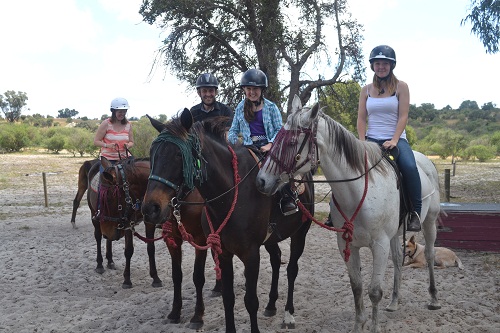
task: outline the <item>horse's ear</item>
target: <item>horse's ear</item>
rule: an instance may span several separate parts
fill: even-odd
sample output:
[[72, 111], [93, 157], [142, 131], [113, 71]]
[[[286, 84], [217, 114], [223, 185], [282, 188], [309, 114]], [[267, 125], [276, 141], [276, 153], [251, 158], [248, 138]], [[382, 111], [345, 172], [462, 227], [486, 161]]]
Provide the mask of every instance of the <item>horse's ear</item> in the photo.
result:
[[299, 96], [298, 95], [294, 95], [294, 97], [292, 101], [292, 113], [297, 112], [297, 111], [302, 109], [302, 104]]
[[111, 162], [105, 157], [103, 156], [101, 156], [101, 164], [104, 169], [108, 168], [108, 167], [112, 166]]
[[152, 125], [157, 131], [161, 133], [164, 128], [164, 124], [161, 122], [151, 117], [147, 114], [146, 115], [150, 121]]
[[193, 118], [191, 113], [189, 109], [185, 108], [182, 113], [180, 119], [181, 119], [181, 123], [184, 128], [189, 131], [193, 123]]
[[313, 119], [317, 117], [319, 110], [319, 103], [315, 103], [312, 108], [311, 111], [310, 118]]

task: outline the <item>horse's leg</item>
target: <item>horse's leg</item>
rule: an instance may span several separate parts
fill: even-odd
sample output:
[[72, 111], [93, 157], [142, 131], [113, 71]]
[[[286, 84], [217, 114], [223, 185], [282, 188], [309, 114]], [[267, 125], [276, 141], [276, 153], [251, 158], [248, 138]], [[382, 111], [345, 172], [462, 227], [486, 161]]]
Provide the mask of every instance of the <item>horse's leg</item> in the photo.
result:
[[204, 323], [203, 321], [204, 311], [205, 309], [203, 297], [203, 287], [205, 283], [205, 267], [207, 254], [207, 250], [195, 250], [195, 261], [193, 275], [193, 281], [195, 286], [196, 292], [196, 301], [195, 312], [193, 316], [190, 321], [189, 328], [196, 330], [201, 329]]
[[299, 271], [298, 262], [304, 251], [306, 236], [310, 227], [311, 221], [307, 222], [302, 224], [299, 230], [291, 237], [290, 256], [289, 263], [287, 267], [287, 276], [288, 282], [287, 301], [285, 307], [285, 316], [283, 320], [282, 328], [295, 328], [294, 307], [294, 295], [295, 281]]
[[236, 333], [235, 323], [234, 318], [234, 307], [235, 303], [234, 284], [233, 254], [224, 251], [219, 257], [220, 266], [222, 278], [222, 295], [225, 315], [226, 333]]
[[182, 268], [182, 238], [177, 237], [172, 239], [175, 241], [176, 246], [170, 246], [168, 241], [167, 243], [167, 247], [171, 257], [172, 277], [174, 288], [174, 294], [172, 308], [171, 312], [169, 313], [167, 317], [171, 323], [179, 323], [182, 306], [182, 281], [183, 277]]
[[110, 269], [116, 269], [115, 264], [113, 260], [112, 249], [112, 241], [108, 239], [106, 239], [106, 250], [107, 268]]
[[122, 286], [123, 289], [128, 289], [132, 288], [132, 283], [130, 277], [130, 267], [131, 259], [133, 255], [134, 251], [133, 240], [133, 235], [131, 230], [126, 230], [125, 233], [125, 247], [124, 254], [126, 259], [126, 263], [123, 275], [124, 279]]
[[270, 256], [270, 260], [272, 271], [272, 277], [271, 286], [269, 294], [269, 300], [264, 312], [264, 316], [269, 317], [276, 315], [277, 310], [276, 307], [276, 301], [278, 297], [278, 291], [279, 273], [281, 262], [281, 251], [277, 243], [272, 243], [270, 244], [266, 244], [265, 247]]
[[[353, 247], [352, 244], [350, 248], [351, 252], [349, 260], [346, 264], [350, 281], [351, 287], [353, 293], [355, 306], [355, 321], [352, 333], [357, 333], [362, 332], [367, 320], [363, 300], [363, 289], [361, 271], [361, 264], [360, 259], [359, 248]], [[343, 255], [343, 251], [345, 248], [345, 242], [343, 241], [341, 236], [337, 236], [338, 244], [341, 255]]]
[[245, 285], [246, 289], [244, 298], [245, 306], [250, 317], [251, 329], [251, 333], [259, 333], [257, 315], [259, 304], [257, 293], [257, 284], [259, 275], [260, 261], [260, 253], [259, 246], [254, 246], [254, 248], [250, 248], [247, 253], [242, 260], [244, 264], [245, 268], [244, 273], [246, 281]]
[[428, 309], [432, 310], [436, 310], [441, 308], [440, 302], [437, 297], [437, 290], [435, 281], [434, 270], [434, 244], [436, 239], [437, 233], [435, 222], [437, 218], [437, 214], [429, 213], [426, 217], [423, 224], [423, 231], [426, 245], [425, 248], [425, 255], [428, 268], [429, 272], [429, 292], [431, 297], [431, 301], [428, 305]]
[[390, 247], [391, 245], [391, 255], [393, 263], [394, 269], [394, 282], [392, 295], [392, 299], [390, 305], [385, 309], [388, 311], [397, 311], [399, 304], [400, 292], [401, 280], [402, 258], [402, 248], [399, 243], [400, 241], [398, 235], [395, 235], [391, 240]]
[[76, 228], [76, 222], [75, 224], [77, 210], [79, 207], [81, 201], [88, 187], [88, 174], [87, 174], [90, 168], [86, 166], [87, 161], [79, 168], [78, 189], [76, 195], [73, 201], [73, 209], [72, 214], [71, 221], [73, 228]]
[[[162, 287], [162, 281], [158, 276], [155, 258], [155, 246], [154, 242], [147, 242], [147, 250], [149, 261], [150, 275], [153, 280], [152, 287]], [[154, 239], [155, 225], [149, 223], [145, 223], [145, 231], [147, 239]]]
[[[98, 221], [94, 222], [93, 221], [94, 229], [94, 236], [96, 241], [97, 257], [96, 255], [97, 266], [95, 269], [96, 273], [102, 274], [104, 273], [103, 260], [102, 252], [101, 247], [102, 235]], [[94, 212], [91, 212], [93, 217]]]
[[378, 307], [383, 295], [382, 284], [388, 261], [389, 249], [389, 241], [381, 240], [377, 241], [375, 240], [371, 248], [373, 259], [372, 269], [373, 269], [371, 280], [368, 292], [372, 305], [372, 320], [371, 333], [381, 333], [379, 319], [379, 311]]

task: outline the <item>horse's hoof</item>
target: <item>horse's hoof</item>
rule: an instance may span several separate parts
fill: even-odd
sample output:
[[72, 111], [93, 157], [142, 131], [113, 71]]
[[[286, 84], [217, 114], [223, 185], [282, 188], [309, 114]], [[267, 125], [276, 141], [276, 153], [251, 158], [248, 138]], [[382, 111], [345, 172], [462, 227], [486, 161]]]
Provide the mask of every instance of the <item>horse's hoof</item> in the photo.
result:
[[77, 227], [75, 221], [71, 221], [73, 229], [77, 229]]
[[295, 323], [288, 323], [288, 324], [283, 322], [281, 325], [281, 328], [284, 329], [295, 329]]
[[398, 305], [396, 304], [392, 304], [392, 303], [384, 309], [389, 312], [394, 312], [398, 310]]
[[162, 281], [158, 279], [159, 280], [154, 280], [152, 283], [152, 287], [157, 288], [163, 287]]
[[277, 311], [276, 309], [265, 309], [264, 314], [265, 317], [271, 317], [276, 315]]
[[176, 318], [171, 318], [169, 317], [162, 323], [167, 324], [179, 324], [180, 322], [180, 317]]
[[99, 274], [103, 274], [105, 270], [104, 269], [103, 267], [97, 267], [95, 270], [95, 272]]
[[122, 289], [131, 289], [133, 287], [132, 283], [123, 283], [122, 285]]
[[438, 303], [436, 304], [428, 304], [428, 309], [431, 310], [437, 310], [441, 309], [441, 305]]
[[108, 263], [107, 266], [108, 269], [115, 270], [116, 268], [114, 263]]
[[188, 324], [188, 328], [191, 329], [198, 331], [199, 330], [203, 327], [203, 321], [199, 322], [191, 322]]
[[222, 295], [223, 294], [219, 291], [212, 290], [209, 296], [212, 297], [221, 297]]

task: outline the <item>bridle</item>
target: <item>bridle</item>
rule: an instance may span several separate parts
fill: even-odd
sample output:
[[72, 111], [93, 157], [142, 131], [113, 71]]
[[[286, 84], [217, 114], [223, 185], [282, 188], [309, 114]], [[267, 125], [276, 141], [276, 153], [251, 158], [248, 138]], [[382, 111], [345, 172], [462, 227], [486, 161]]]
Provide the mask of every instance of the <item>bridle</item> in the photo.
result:
[[[107, 184], [101, 183], [101, 193], [100, 197], [102, 209], [98, 219], [102, 222], [104, 220], [118, 223], [117, 230], [134, 230], [135, 226], [139, 224], [138, 214], [141, 208], [141, 201], [137, 198], [134, 200], [131, 195], [129, 182], [127, 181], [126, 174], [121, 163], [118, 163], [110, 168], [114, 168], [117, 180], [116, 184]], [[105, 216], [103, 213], [108, 203], [107, 196], [109, 189], [113, 190], [113, 194], [117, 199], [118, 202], [116, 211], [117, 210], [120, 216], [118, 217]], [[123, 190], [125, 205], [121, 205], [121, 193]], [[130, 218], [133, 213], [135, 216], [134, 221]]]
[[[263, 163], [265, 163], [268, 158], [272, 160], [275, 164], [276, 171], [280, 174], [286, 174], [290, 180], [301, 181], [294, 178], [296, 172], [309, 162], [311, 162], [311, 169], [315, 169], [320, 163], [318, 156], [317, 134], [318, 118], [316, 118], [310, 125], [309, 127], [303, 127], [299, 126], [295, 129], [286, 129], [282, 127], [276, 136], [272, 147]], [[294, 151], [283, 156], [284, 148], [297, 143], [297, 139], [302, 134], [305, 136], [298, 150]], [[308, 148], [308, 152], [306, 157], [301, 163], [297, 164], [302, 158], [303, 151], [307, 144]]]

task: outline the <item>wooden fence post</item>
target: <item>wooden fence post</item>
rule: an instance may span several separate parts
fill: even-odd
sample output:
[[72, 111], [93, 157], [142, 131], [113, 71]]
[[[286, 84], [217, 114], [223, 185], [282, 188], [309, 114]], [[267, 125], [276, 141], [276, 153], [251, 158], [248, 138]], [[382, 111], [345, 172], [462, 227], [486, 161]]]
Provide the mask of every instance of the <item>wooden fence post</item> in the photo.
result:
[[47, 189], [46, 178], [46, 174], [44, 171], [42, 174], [43, 181], [44, 193], [45, 203], [45, 207], [48, 207], [48, 198]]
[[450, 202], [450, 169], [445, 169], [445, 177], [444, 181], [445, 189], [445, 198], [446, 202]]

